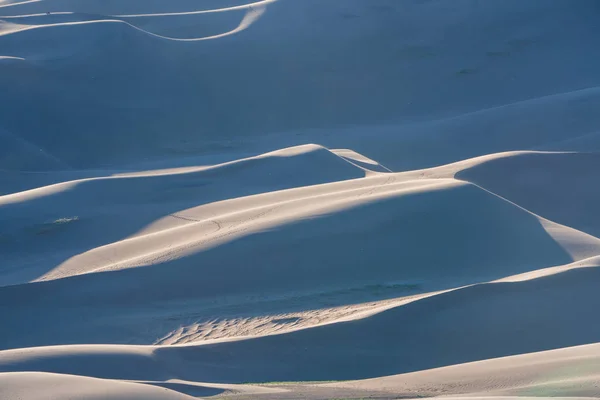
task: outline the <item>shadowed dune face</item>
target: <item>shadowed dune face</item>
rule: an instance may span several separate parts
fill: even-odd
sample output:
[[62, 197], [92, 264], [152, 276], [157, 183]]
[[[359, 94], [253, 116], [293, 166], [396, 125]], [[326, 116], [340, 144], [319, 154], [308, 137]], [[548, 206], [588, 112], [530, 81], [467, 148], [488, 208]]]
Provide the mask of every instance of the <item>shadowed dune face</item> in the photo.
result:
[[363, 177], [365, 172], [317, 145], [307, 145], [202, 169], [195, 172], [135, 177], [109, 177], [64, 183], [0, 198], [0, 217], [4, 222], [0, 230], [0, 247], [3, 253], [0, 284], [5, 285], [26, 282], [40, 277], [70, 258], [85, 251], [130, 237], [158, 219], [169, 216], [191, 207], [260, 193]]
[[144, 368], [133, 368], [137, 358], [129, 347], [81, 347], [47, 348], [4, 352], [0, 364], [0, 371], [44, 371], [64, 373], [78, 372], [105, 378], [130, 379], [143, 375], [151, 379], [161, 379], [158, 371], [168, 370], [168, 376], [191, 380], [221, 382], [251, 382], [354, 379], [388, 375], [496, 357], [595, 342], [600, 334], [600, 326], [594, 315], [599, 305], [596, 284], [599, 268], [585, 268], [526, 282], [479, 285], [435, 296], [381, 313], [368, 318], [279, 335], [231, 342], [193, 346], [155, 348], [152, 359], [156, 366], [142, 361], [150, 356], [149, 350], [139, 352]]
[[598, 217], [600, 150], [600, 29], [598, 0], [27, 0], [0, 0], [0, 399], [169, 400], [222, 396], [235, 400], [308, 400], [453, 396], [458, 399], [598, 398], [600, 377], [600, 221]]
[[322, 130], [304, 133], [300, 140], [314, 140], [318, 137], [323, 145], [334, 147], [342, 146], [350, 148], [375, 159], [396, 172], [432, 167], [492, 153], [516, 150], [590, 151], [596, 151], [600, 142], [595, 134], [600, 123], [600, 116], [596, 111], [600, 106], [600, 88], [595, 87], [519, 102], [444, 119], [398, 125], [393, 124], [369, 128], [369, 140], [364, 140], [362, 127], [332, 130]]
[[[468, 2], [413, 2], [379, 1], [375, 4], [357, 0], [344, 3], [284, 0], [265, 4], [266, 13], [244, 31], [216, 41], [181, 43], [152, 37], [117, 21], [52, 26], [0, 36], [3, 55], [25, 58], [24, 63], [0, 63], [0, 81], [4, 94], [0, 109], [2, 128], [40, 147], [72, 167], [102, 166], [152, 158], [240, 150], [253, 143], [261, 152], [274, 143], [255, 142], [263, 133], [295, 131], [306, 129], [436, 118], [600, 85], [599, 61], [592, 57], [599, 32], [593, 13], [596, 9], [594, 1], [580, 1], [575, 8], [569, 0], [548, 3], [512, 1], [487, 3], [468, 13]], [[166, 17], [110, 17], [162, 34], [184, 37], [210, 35], [228, 31], [241, 22], [248, 8], [220, 12]], [[107, 15], [117, 8], [127, 15], [159, 13], [164, 4], [131, 2], [123, 5], [99, 2], [59, 2], [45, 1], [0, 8], [5, 20], [12, 23], [27, 22], [27, 18], [8, 18], [12, 15], [66, 11]], [[340, 132], [341, 144], [381, 161], [397, 163], [404, 156], [380, 158], [369, 144], [344, 143], [345, 131]], [[90, 15], [50, 15], [29, 22], [48, 25], [89, 20]], [[216, 3], [174, 2], [173, 12], [205, 10], [221, 6]], [[281, 133], [279, 140], [289, 143], [296, 137]], [[556, 57], [557, 48], [569, 52], [569, 57]], [[514, 145], [486, 151], [491, 152], [520, 148]], [[467, 32], [487, 32], [486, 40]], [[481, 154], [472, 152], [442, 163]], [[576, 74], [568, 72], [573, 64], [580, 66]], [[34, 111], [37, 118], [21, 118]], [[223, 7], [240, 4], [226, 1]]]
[[[414, 371], [502, 356], [525, 353], [596, 342], [600, 334], [600, 324], [594, 316], [600, 300], [596, 290], [600, 271], [595, 267], [522, 283], [482, 285], [432, 297], [358, 321], [330, 325], [288, 334], [206, 346], [159, 349], [155, 353], [176, 365], [183, 360], [194, 365], [190, 378], [201, 371], [203, 380], [248, 382], [356, 379]], [[223, 364], [222, 370], [214, 364]], [[367, 340], [377, 336], [377, 341]]]
[[[392, 283], [416, 286], [418, 292], [445, 289], [570, 262], [572, 258], [547, 232], [536, 217], [471, 185], [458, 185], [404, 194], [335, 211], [316, 210], [295, 222], [280, 221], [233, 237], [216, 247], [204, 249], [175, 260], [155, 261], [153, 265], [119, 271], [90, 274], [43, 283], [0, 288], [0, 297], [7, 316], [15, 330], [2, 333], [2, 342], [8, 347], [66, 343], [121, 342], [123, 333], [130, 331], [126, 340], [155, 340], [177, 327], [178, 320], [163, 322], [149, 339], [141, 333], [137, 339], [127, 315], [148, 314], [134, 321], [138, 324], [151, 324], [153, 306], [172, 307], [169, 302], [203, 302], [232, 297], [242, 301], [257, 296], [292, 296], [306, 293], [336, 291], [359, 287], [369, 288]], [[44, 335], [21, 333], [26, 325], [45, 326], [56, 318], [61, 318], [62, 326], [44, 328]], [[96, 322], [79, 324], [80, 318], [91, 312], [96, 315]], [[311, 305], [319, 308], [329, 303], [326, 297]], [[11, 311], [11, 303], [18, 301], [19, 310]], [[26, 319], [22, 311], [28, 309]], [[203, 317], [200, 310], [196, 318]]]
[[600, 217], [595, 211], [600, 203], [600, 192], [597, 188], [599, 182], [598, 173], [600, 166], [600, 154], [596, 153], [538, 154], [534, 153], [492, 160], [461, 172], [455, 177], [475, 183], [516, 203], [539, 215], [542, 215], [556, 222], [570, 226], [600, 238]]

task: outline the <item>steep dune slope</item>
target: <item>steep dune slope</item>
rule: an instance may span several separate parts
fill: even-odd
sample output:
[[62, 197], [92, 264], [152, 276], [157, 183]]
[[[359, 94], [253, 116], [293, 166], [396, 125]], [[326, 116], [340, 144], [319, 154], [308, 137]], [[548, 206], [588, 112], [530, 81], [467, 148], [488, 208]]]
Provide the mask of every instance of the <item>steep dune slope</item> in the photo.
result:
[[600, 237], [600, 216], [595, 212], [600, 201], [600, 177], [597, 173], [600, 169], [600, 153], [524, 153], [510, 157], [493, 159], [460, 172], [455, 177], [475, 183], [516, 203], [536, 213], [552, 220], [578, 229]]
[[[213, 397], [250, 400], [400, 398], [448, 395], [455, 399], [590, 399], [600, 396], [600, 290], [599, 152], [600, 110], [599, 6], [596, 0], [88, 0], [0, 0], [0, 399], [184, 399]], [[352, 380], [323, 384], [310, 381]]]
[[[212, 166], [91, 178], [57, 184], [0, 197], [0, 216], [4, 222], [0, 230], [0, 243], [4, 256], [0, 263], [3, 272], [9, 271], [0, 282], [5, 285], [35, 279], [72, 256], [131, 236], [163, 217], [172, 222], [165, 227], [203, 220], [207, 217], [191, 218], [174, 214], [193, 206], [270, 191], [363, 177], [364, 170], [349, 163], [320, 146], [307, 145], [277, 151], [263, 155]], [[158, 243], [159, 248], [172, 245], [173, 241]], [[107, 259], [115, 259], [114, 251], [109, 253]], [[127, 254], [123, 253], [116, 258], [127, 259]], [[147, 244], [156, 247], [156, 240]], [[34, 250], [23, 251], [25, 246]], [[88, 269], [98, 268], [89, 264]]]
[[[452, 177], [455, 172], [481, 162], [476, 159], [427, 171], [404, 174], [376, 174], [366, 179], [320, 185], [244, 198], [255, 193], [354, 178], [365, 174], [364, 170], [318, 146], [303, 146], [215, 166], [87, 179], [59, 184], [0, 197], [5, 224], [2, 239], [6, 257], [3, 261], [3, 285], [35, 279], [53, 279], [82, 273], [112, 270], [163, 263], [197, 253], [203, 262], [235, 266], [237, 254], [229, 247], [205, 251], [230, 242], [237, 252], [243, 252], [233, 240], [249, 236], [242, 246], [258, 255], [265, 248], [272, 249], [259, 258], [267, 265], [276, 264], [273, 258], [286, 251], [291, 265], [305, 265], [311, 262], [306, 255], [308, 250], [318, 258], [331, 254], [332, 266], [346, 263], [337, 254], [345, 244], [344, 240], [356, 241], [360, 256], [351, 255], [351, 265], [367, 262], [387, 264], [386, 259], [433, 266], [448, 253], [450, 263], [472, 265], [481, 253], [489, 267], [507, 273], [520, 272], [529, 263], [531, 269], [597, 255], [598, 240], [574, 230], [542, 220], [475, 188], [444, 190], [461, 184], [451, 180], [423, 180], [422, 177]], [[496, 239], [481, 237], [482, 246], [467, 246], [473, 236], [492, 231], [494, 236], [518, 238], [513, 246]], [[429, 243], [437, 243], [439, 260], [434, 262], [431, 254], [418, 251]], [[465, 234], [453, 245], [452, 235], [443, 236], [454, 229]], [[303, 245], [280, 230], [304, 237], [308, 240]], [[20, 243], [35, 243], [34, 251], [23, 252]], [[293, 242], [297, 246], [306, 246], [306, 251], [284, 250]], [[254, 244], [252, 234], [274, 229], [257, 236], [262, 244]], [[392, 248], [408, 248], [396, 256]], [[542, 254], [540, 249], [564, 248]], [[495, 246], [499, 251], [497, 260], [495, 251], [485, 253]], [[451, 269], [458, 282], [462, 275]], [[512, 215], [504, 221], [499, 215]], [[501, 249], [505, 246], [512, 250], [508, 253]], [[359, 206], [353, 212], [343, 210]], [[389, 225], [391, 232], [380, 227]], [[558, 257], [561, 252], [570, 259]], [[188, 258], [182, 264], [194, 263]], [[401, 204], [392, 200], [396, 195]], [[328, 214], [327, 218], [313, 219]]]
[[202, 379], [221, 381], [289, 381], [323, 379], [348, 379], [380, 376], [496, 357], [597, 342], [600, 335], [600, 326], [594, 316], [600, 300], [597, 291], [598, 268], [586, 268], [528, 282], [485, 285], [468, 288], [428, 298], [357, 321], [335, 324], [287, 334], [191, 348], [177, 347], [160, 349], [156, 352], [176, 364], [182, 359], [195, 361], [192, 365], [202, 372]]
[[[48, 282], [0, 288], [1, 303], [5, 305], [6, 322], [14, 328], [2, 333], [2, 342], [8, 347], [64, 343], [149, 343], [180, 327], [212, 316], [210, 308], [247, 303], [249, 313], [257, 315], [267, 311], [269, 302], [279, 302], [293, 308], [297, 296], [314, 296], [304, 307], [317, 308], [337, 303], [335, 293], [353, 290], [358, 299], [378, 294], [376, 288], [391, 287], [386, 296], [405, 296], [412, 293], [452, 288], [570, 262], [599, 252], [600, 247], [597, 239], [540, 219], [528, 212], [474, 186], [451, 180], [427, 180], [392, 183], [389, 177], [382, 176], [219, 202], [178, 213], [175, 226], [159, 225], [146, 234], [99, 248], [72, 258], [51, 269], [52, 264], [36, 263], [48, 268], [46, 280], [90, 272], [100, 272]], [[45, 326], [58, 317], [62, 325], [23, 333], [24, 326]], [[84, 235], [71, 232], [67, 228], [54, 234], [71, 240]], [[579, 254], [571, 249], [571, 243], [587, 243], [586, 252]], [[81, 323], [81, 317], [92, 312], [97, 316], [93, 321]], [[147, 326], [142, 332], [135, 326]]]
[[[72, 346], [3, 351], [0, 360], [0, 371], [42, 371], [64, 373], [77, 373], [105, 378], [161, 380], [174, 377], [194, 381], [232, 382], [363, 378], [386, 375], [516, 354], [596, 342], [600, 336], [600, 326], [594, 316], [600, 300], [596, 288], [599, 269], [587, 267], [524, 282], [500, 283], [474, 286], [435, 296], [385, 311], [370, 317], [285, 334], [193, 346], [160, 347], [156, 348], [119, 346]], [[143, 368], [133, 366], [142, 362]]]

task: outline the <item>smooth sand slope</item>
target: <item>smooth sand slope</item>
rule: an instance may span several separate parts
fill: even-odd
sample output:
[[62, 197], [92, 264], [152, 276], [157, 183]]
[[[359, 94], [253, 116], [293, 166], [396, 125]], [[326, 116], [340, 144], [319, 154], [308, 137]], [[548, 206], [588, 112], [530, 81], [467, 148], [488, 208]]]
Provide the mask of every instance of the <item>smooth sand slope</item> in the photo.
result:
[[156, 399], [181, 400], [195, 398], [171, 390], [145, 385], [67, 375], [37, 373], [9, 373], [0, 375], [0, 397], [7, 399], [55, 400], [62, 399], [85, 399], [152, 400]]
[[541, 153], [521, 154], [511, 157], [492, 159], [458, 174], [457, 178], [473, 182], [538, 214], [596, 236], [600, 236], [600, 217], [596, 211], [600, 200], [597, 185], [600, 181], [597, 173], [600, 169], [600, 153], [577, 153]]
[[178, 347], [68, 346], [6, 351], [2, 353], [0, 367], [1, 371], [42, 371], [93, 376], [114, 379], [138, 379], [159, 380], [174, 378], [196, 381], [245, 382], [351, 379], [386, 375], [509, 355], [595, 342], [600, 326], [594, 316], [599, 302], [597, 291], [598, 263], [593, 267], [576, 268], [531, 280], [480, 285], [433, 296], [360, 319], [285, 334], [218, 343]]
[[219, 397], [247, 399], [387, 399], [443, 396], [474, 399], [600, 398], [600, 290], [600, 152], [600, 58], [595, 56], [600, 32], [598, 1], [536, 0], [413, 0], [0, 0], [0, 399], [183, 399]]
[[556, 397], [564, 396], [597, 398], [600, 394], [598, 384], [600, 363], [598, 357], [599, 345], [589, 345], [496, 359], [413, 373], [361, 381], [327, 385], [334, 386], [387, 391], [398, 395], [416, 397], [446, 395], [456, 396], [470, 392], [469, 397], [507, 396]]
[[[393, 0], [326, 2], [316, 0], [263, 2], [250, 8], [227, 8], [250, 1], [227, 2], [178, 0], [173, 2], [123, 0], [118, 2], [45, 0], [1, 7], [1, 55], [22, 58], [22, 62], [0, 60], [0, 83], [3, 89], [0, 126], [73, 167], [103, 166], [109, 163], [229, 151], [242, 151], [257, 142], [272, 149], [311, 142], [352, 149], [375, 159], [389, 167], [407, 165], [407, 158], [428, 157], [435, 166], [433, 149], [459, 145], [457, 141], [436, 139], [445, 128], [430, 122], [421, 127], [419, 136], [434, 135], [406, 146], [393, 144], [417, 128], [397, 129], [382, 138], [370, 128], [369, 140], [346, 139], [347, 131], [332, 128], [341, 125], [404, 124], [408, 121], [433, 121], [489, 108], [498, 118], [487, 115], [460, 118], [449, 123], [448, 130], [465, 119], [476, 119], [459, 129], [471, 138], [460, 143], [460, 153], [437, 164], [479, 155], [469, 151], [470, 143], [488, 153], [542, 145], [545, 140], [562, 140], [597, 131], [597, 96], [594, 87], [600, 86], [600, 60], [594, 57], [598, 27], [596, 20], [597, 4], [591, 0], [583, 0], [574, 7], [571, 1], [493, 1], [473, 7], [469, 1], [400, 2]], [[170, 37], [201, 38], [234, 30], [249, 11], [262, 9], [266, 11], [243, 31], [219, 39], [196, 42], [178, 42], [149, 35], [127, 24]], [[501, 141], [501, 136], [525, 135], [519, 142]], [[259, 137], [270, 132], [277, 138], [264, 143]], [[316, 139], [307, 129], [326, 128]], [[224, 11], [200, 14], [191, 12], [211, 9]], [[300, 132], [300, 138], [282, 133], [288, 131]], [[483, 126], [488, 127], [486, 135], [479, 135]], [[534, 135], [543, 140], [524, 140]], [[410, 169], [424, 167], [413, 162]], [[32, 112], [36, 118], [21, 117]], [[394, 148], [404, 153], [387, 153]], [[161, 15], [168, 12], [189, 14]]]
[[[259, 312], [276, 304], [280, 312], [297, 310], [299, 297], [309, 309], [338, 306], [347, 301], [362, 302], [372, 299], [410, 295], [487, 281], [579, 260], [600, 253], [600, 240], [578, 231], [544, 220], [478, 187], [451, 179], [425, 179], [394, 182], [391, 174], [332, 184], [320, 185], [213, 203], [179, 212], [132, 237], [98, 247], [53, 264], [46, 254], [21, 256], [21, 265], [46, 266], [36, 278], [50, 282], [0, 287], [0, 297], [14, 329], [2, 332], [4, 347], [67, 343], [152, 343], [184, 325], [191, 326], [208, 318], [217, 318], [230, 306], [246, 305], [236, 312]], [[47, 232], [23, 231], [29, 241], [40, 240], [36, 248], [64, 241], [73, 244], [92, 239], [99, 241], [104, 238], [93, 236], [97, 225], [88, 226], [86, 219], [93, 217], [84, 215], [80, 219], [51, 224]], [[79, 322], [88, 313], [95, 313], [96, 319], [84, 325]], [[20, 254], [12, 244], [5, 253]], [[15, 276], [8, 262], [7, 279]], [[32, 320], [26, 310], [35, 311], [36, 318]], [[59, 327], [50, 323], [57, 318], [62, 321]], [[16, 310], [11, 306], [16, 300], [21, 307]], [[32, 216], [31, 208], [23, 215]]]

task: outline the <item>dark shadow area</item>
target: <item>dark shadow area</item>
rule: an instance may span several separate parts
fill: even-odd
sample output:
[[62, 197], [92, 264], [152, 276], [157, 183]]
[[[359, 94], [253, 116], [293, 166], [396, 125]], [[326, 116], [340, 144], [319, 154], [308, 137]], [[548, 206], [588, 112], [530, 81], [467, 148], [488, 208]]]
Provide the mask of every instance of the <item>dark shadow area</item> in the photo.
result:
[[[533, 5], [516, 0], [497, 2], [477, 10], [481, 18], [472, 18], [470, 13], [447, 13], [444, 3], [400, 3], [389, 0], [375, 7], [369, 2], [342, 7], [316, 0], [282, 1], [268, 5], [268, 12], [245, 32], [215, 41], [184, 43], [153, 38], [122, 23], [89, 24], [41, 29], [1, 36], [2, 55], [26, 58], [24, 64], [0, 64], [0, 117], [3, 127], [76, 168], [95, 168], [170, 154], [175, 158], [186, 155], [210, 154], [218, 150], [246, 149], [248, 143], [265, 134], [317, 128], [395, 123], [449, 116], [599, 85], [600, 59], [594, 55], [599, 32], [594, 1], [557, 1], [547, 5]], [[370, 142], [371, 130], [354, 142], [354, 150], [371, 156], [394, 170], [429, 165], [450, 160], [497, 151], [540, 145], [544, 143], [524, 133], [552, 130], [554, 112], [562, 114], [571, 102], [549, 111], [543, 106], [543, 115], [511, 127], [511, 116], [502, 115], [490, 124], [473, 126], [465, 137], [463, 125], [444, 136], [434, 135], [423, 140], [394, 143], [383, 137], [391, 151], [380, 158]], [[192, 17], [183, 24], [191, 35], [216, 21], [207, 34], [224, 31], [240, 21], [239, 11]], [[580, 127], [598, 124], [593, 112], [561, 118], [567, 131], [580, 131]], [[2, 12], [55, 11], [45, 3], [2, 8]], [[517, 140], [509, 147], [493, 142], [509, 130], [530, 139]], [[465, 32], [495, 32], [486, 41]], [[49, 23], [71, 17], [50, 15], [38, 18]], [[455, 76], [461, 68], [478, 69], [478, 74]], [[511, 57], [489, 57], [489, 52], [511, 52]], [[69, 11], [94, 12], [87, 3]], [[428, 154], [426, 162], [414, 163], [415, 154]], [[564, 51], [570, 56], [557, 59], [557, 51]], [[89, 15], [76, 14], [76, 20], [90, 19]], [[444, 37], [429, 36], [438, 31], [445, 31]], [[565, 73], [576, 65], [578, 73]], [[548, 140], [558, 138], [554, 135], [545, 135]]]
[[501, 196], [543, 217], [600, 238], [600, 214], [597, 209], [600, 202], [600, 178], [597, 173], [600, 169], [600, 153], [569, 153], [565, 154], [545, 153], [538, 154], [534, 153], [513, 156], [489, 161], [468, 169], [457, 174], [457, 178], [472, 182]]
[[195, 385], [183, 383], [171, 382], [143, 382], [146, 384], [165, 388], [173, 390], [190, 396], [197, 397], [205, 397], [216, 396], [225, 392], [224, 389], [208, 387], [207, 386]]
[[[0, 303], [10, 330], [0, 332], [0, 342], [5, 348], [70, 343], [149, 343], [186, 324], [203, 318], [202, 311], [244, 304], [246, 313], [257, 315], [270, 311], [261, 300], [288, 300], [292, 305], [304, 295], [303, 309], [321, 308], [378, 298], [393, 297], [481, 282], [550, 266], [570, 263], [572, 259], [547, 233], [534, 216], [472, 185], [463, 185], [455, 188], [394, 197], [335, 213], [280, 226], [240, 238], [211, 249], [174, 260], [146, 267], [83, 275], [53, 281], [0, 288]], [[144, 329], [156, 329], [140, 342]]]
[[6, 201], [0, 208], [0, 254], [1, 285], [6, 285], [26, 282], [38, 278], [72, 257], [92, 249], [124, 239], [159, 219], [185, 209], [223, 200], [247, 196], [267, 192], [363, 177], [365, 172], [350, 164], [323, 148], [316, 146], [307, 146], [308, 151], [290, 156], [275, 155], [258, 158], [241, 160], [198, 172], [157, 176], [98, 179], [64, 184], [61, 188], [46, 195]]
[[355, 321], [340, 323], [284, 334], [237, 341], [195, 346], [169, 346], [156, 349], [110, 346], [95, 351], [93, 347], [74, 347], [67, 349], [42, 348], [34, 350], [31, 357], [20, 356], [18, 352], [6, 352], [0, 360], [0, 371], [45, 371], [116, 379], [161, 380], [176, 378], [185, 380], [230, 383], [312, 381], [359, 379], [397, 374], [492, 358], [600, 342], [600, 320], [596, 317], [600, 301], [597, 283], [600, 278], [600, 267], [578, 269], [525, 282], [483, 284], [431, 297]]
[[247, 382], [341, 380], [370, 378], [421, 370], [492, 358], [581, 345], [600, 341], [600, 320], [596, 317], [600, 302], [597, 283], [600, 279], [600, 267], [568, 271], [558, 275], [517, 283], [484, 284], [432, 297], [353, 322], [341, 323], [280, 335], [220, 344], [182, 348], [174, 347], [156, 349], [155, 355], [164, 363], [184, 366], [177, 371], [185, 379], [200, 379], [215, 382]]

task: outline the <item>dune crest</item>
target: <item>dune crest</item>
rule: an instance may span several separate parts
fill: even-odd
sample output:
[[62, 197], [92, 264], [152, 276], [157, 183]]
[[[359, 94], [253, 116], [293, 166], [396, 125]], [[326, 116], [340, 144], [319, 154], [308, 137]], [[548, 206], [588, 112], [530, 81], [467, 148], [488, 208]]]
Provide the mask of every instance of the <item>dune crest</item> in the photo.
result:
[[476, 400], [590, 399], [600, 397], [600, 290], [600, 112], [599, 8], [596, 0], [326, 0], [0, 0], [0, 399], [142, 399], [339, 400], [441, 397]]

